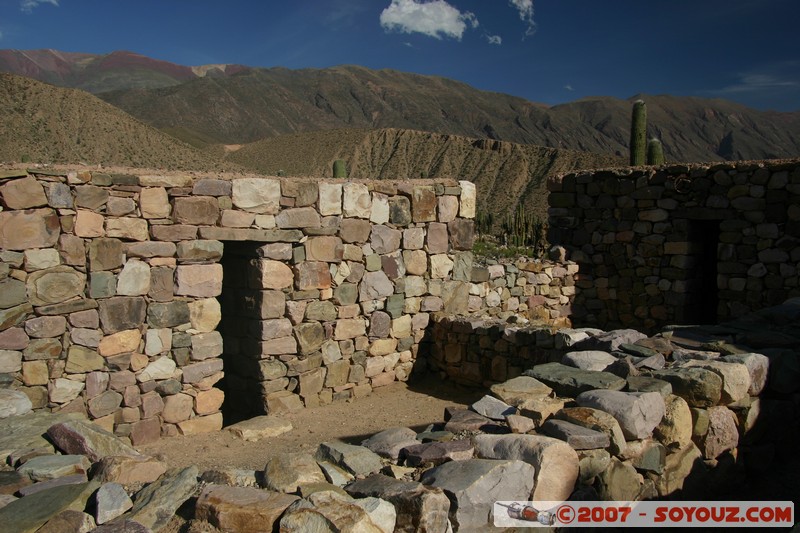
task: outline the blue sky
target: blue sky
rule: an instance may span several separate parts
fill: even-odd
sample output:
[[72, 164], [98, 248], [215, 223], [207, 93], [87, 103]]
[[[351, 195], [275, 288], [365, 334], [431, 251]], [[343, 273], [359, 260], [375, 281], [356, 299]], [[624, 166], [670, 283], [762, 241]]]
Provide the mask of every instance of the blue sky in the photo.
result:
[[726, 98], [760, 109], [800, 111], [800, 44], [796, 27], [800, 19], [800, 1], [791, 0], [252, 0], [0, 0], [0, 48], [30, 49], [49, 48], [73, 52], [104, 53], [122, 49], [181, 64], [236, 63], [262, 67], [321, 68], [342, 64], [353, 64], [454, 78], [484, 90], [508, 93], [551, 105], [593, 96], [627, 98], [639, 93]]

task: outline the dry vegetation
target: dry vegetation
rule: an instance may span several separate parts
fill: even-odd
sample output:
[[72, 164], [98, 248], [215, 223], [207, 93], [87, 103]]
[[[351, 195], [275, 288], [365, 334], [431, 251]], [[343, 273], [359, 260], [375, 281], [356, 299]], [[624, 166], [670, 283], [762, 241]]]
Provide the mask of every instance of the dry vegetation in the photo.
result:
[[171, 169], [234, 170], [235, 166], [213, 158], [149, 126], [143, 124], [116, 108], [83, 91], [57, 87], [22, 77], [0, 73], [0, 139], [0, 161], [99, 165], [111, 165]]

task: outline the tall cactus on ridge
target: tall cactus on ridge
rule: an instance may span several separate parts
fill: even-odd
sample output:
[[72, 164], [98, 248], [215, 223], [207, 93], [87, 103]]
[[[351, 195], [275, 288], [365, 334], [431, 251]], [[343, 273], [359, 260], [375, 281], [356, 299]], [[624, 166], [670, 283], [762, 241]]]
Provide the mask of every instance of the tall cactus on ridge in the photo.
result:
[[647, 164], [656, 166], [665, 164], [665, 160], [663, 150], [663, 146], [660, 140], [656, 138], [653, 138], [648, 141], [647, 148]]
[[646, 164], [646, 148], [647, 144], [646, 135], [647, 118], [646, 113], [646, 107], [643, 100], [637, 100], [633, 105], [631, 126], [630, 145], [630, 162], [631, 166], [640, 166]]

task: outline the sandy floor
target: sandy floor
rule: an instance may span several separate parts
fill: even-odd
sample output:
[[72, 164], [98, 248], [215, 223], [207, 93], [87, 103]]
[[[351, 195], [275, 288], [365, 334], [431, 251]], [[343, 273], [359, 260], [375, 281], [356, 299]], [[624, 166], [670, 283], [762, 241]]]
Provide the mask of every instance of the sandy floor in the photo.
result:
[[484, 391], [465, 388], [446, 382], [430, 379], [413, 385], [397, 382], [378, 389], [367, 397], [304, 410], [279, 416], [291, 422], [295, 429], [278, 437], [266, 438], [256, 442], [245, 442], [226, 430], [208, 434], [167, 438], [138, 448], [145, 454], [162, 456], [170, 467], [197, 465], [201, 471], [214, 468], [229, 467], [258, 470], [263, 469], [267, 458], [281, 452], [305, 451], [313, 454], [319, 443], [334, 439], [357, 443], [384, 429], [397, 426], [409, 427], [420, 431], [430, 424], [443, 421], [445, 407], [453, 405], [467, 405], [482, 397]]

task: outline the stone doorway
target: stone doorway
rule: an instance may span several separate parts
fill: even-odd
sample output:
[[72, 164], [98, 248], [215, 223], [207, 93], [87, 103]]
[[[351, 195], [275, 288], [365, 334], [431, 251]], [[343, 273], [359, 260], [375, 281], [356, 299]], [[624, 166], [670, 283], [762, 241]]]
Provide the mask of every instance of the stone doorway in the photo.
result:
[[717, 282], [718, 270], [718, 251], [720, 235], [720, 220], [687, 220], [687, 250], [680, 266], [686, 270], [685, 284], [683, 288], [685, 297], [683, 306], [677, 310], [677, 318], [680, 323], [689, 324], [715, 324], [718, 320], [718, 307], [719, 299]]
[[[263, 380], [272, 379], [270, 361], [262, 360], [264, 338], [270, 337], [273, 328], [286, 328], [291, 336], [291, 324], [285, 316], [285, 296], [282, 291], [265, 289], [262, 274], [258, 267], [263, 258], [290, 260], [292, 256], [292, 245], [287, 243], [272, 244], [242, 241], [225, 241], [222, 261], [223, 271], [223, 289], [220, 298], [222, 317], [219, 327], [223, 337], [224, 346], [222, 357], [226, 377], [217, 385], [225, 391], [225, 401], [222, 408], [225, 425], [266, 413], [262, 398], [269, 392], [264, 390]], [[288, 387], [289, 379], [280, 383]]]

